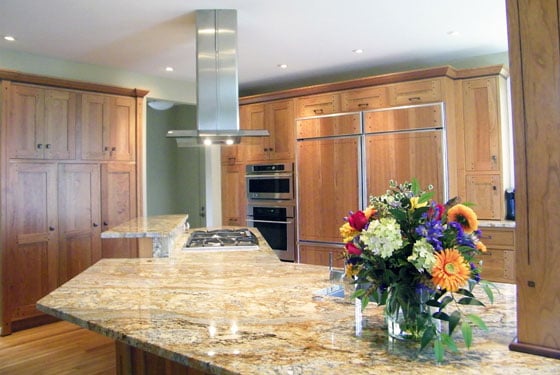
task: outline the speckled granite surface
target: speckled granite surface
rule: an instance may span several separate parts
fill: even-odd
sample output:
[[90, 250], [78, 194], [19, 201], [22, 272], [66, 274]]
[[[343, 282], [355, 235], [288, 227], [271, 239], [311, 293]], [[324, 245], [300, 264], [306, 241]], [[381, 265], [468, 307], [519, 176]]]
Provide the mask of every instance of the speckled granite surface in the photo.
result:
[[116, 238], [152, 238], [152, 257], [167, 257], [174, 247], [176, 238], [185, 231], [188, 215], [183, 214], [181, 215], [165, 215], [137, 217], [101, 233], [101, 239]]
[[265, 246], [262, 251], [211, 253], [182, 253], [176, 248], [169, 258], [149, 259], [107, 259], [101, 261], [38, 302], [40, 310], [125, 343], [196, 368], [216, 374], [385, 374], [392, 373], [427, 374], [560, 374], [560, 361], [532, 355], [508, 351], [508, 345], [515, 336], [515, 285], [498, 284], [501, 293], [496, 295], [496, 302], [482, 314], [490, 329], [489, 333], [476, 332], [474, 347], [459, 354], [448, 354], [445, 364], [436, 365], [429, 350], [418, 355], [415, 349], [398, 342], [389, 342], [383, 325], [382, 308], [371, 305], [364, 312], [362, 337], [355, 337], [355, 308], [353, 304], [333, 297], [314, 297], [315, 291], [330, 285], [326, 267], [280, 262], [271, 250]]

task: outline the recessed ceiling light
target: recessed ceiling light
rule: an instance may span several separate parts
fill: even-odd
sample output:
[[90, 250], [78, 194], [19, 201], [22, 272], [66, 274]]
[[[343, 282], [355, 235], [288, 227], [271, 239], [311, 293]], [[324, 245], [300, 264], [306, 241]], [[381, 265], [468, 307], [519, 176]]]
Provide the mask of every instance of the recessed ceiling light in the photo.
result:
[[277, 67], [281, 69], [287, 69], [288, 65], [286, 64], [278, 64]]
[[15, 37], [14, 37], [10, 35], [6, 35], [5, 37], [4, 35], [4, 39], [7, 41], [11, 41], [11, 42], [15, 41]]
[[454, 30], [451, 30], [447, 32], [447, 35], [450, 36], [459, 36], [460, 34], [459, 32]]
[[173, 72], [174, 70], [174, 68], [170, 66], [169, 66], [164, 69], [168, 72]]
[[356, 54], [360, 54], [364, 52], [363, 49], [353, 49], [352, 52]]

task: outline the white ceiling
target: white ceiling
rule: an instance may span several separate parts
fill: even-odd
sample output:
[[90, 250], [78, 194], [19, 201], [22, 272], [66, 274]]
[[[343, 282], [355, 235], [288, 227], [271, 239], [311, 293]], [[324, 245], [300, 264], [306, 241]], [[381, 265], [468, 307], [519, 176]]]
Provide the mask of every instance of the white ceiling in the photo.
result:
[[[405, 63], [423, 65], [503, 52], [507, 51], [505, 0], [280, 0], [44, 0], [0, 0], [0, 36], [13, 35], [17, 40], [11, 43], [0, 38], [0, 48], [11, 49], [60, 59], [120, 68], [139, 73], [189, 81], [195, 81], [194, 10], [199, 9], [238, 9], [238, 43], [239, 83], [242, 90], [352, 71], [359, 71]], [[351, 53], [358, 48], [365, 50], [361, 55]], [[277, 64], [288, 64], [288, 69], [278, 69]], [[167, 66], [174, 66], [174, 72], [165, 72]], [[448, 35], [452, 30], [459, 35]]]

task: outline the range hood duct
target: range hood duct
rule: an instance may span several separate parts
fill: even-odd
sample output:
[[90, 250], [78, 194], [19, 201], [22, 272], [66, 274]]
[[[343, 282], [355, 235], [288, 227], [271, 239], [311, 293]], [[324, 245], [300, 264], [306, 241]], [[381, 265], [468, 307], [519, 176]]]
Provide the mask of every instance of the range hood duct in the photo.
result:
[[260, 137], [269, 135], [268, 130], [240, 130], [239, 121], [238, 80], [237, 57], [237, 10], [196, 10], [196, 17], [197, 91], [197, 130], [172, 130], [167, 132], [167, 137], [175, 138], [179, 147], [195, 146], [205, 144], [236, 144], [240, 142], [241, 137]]

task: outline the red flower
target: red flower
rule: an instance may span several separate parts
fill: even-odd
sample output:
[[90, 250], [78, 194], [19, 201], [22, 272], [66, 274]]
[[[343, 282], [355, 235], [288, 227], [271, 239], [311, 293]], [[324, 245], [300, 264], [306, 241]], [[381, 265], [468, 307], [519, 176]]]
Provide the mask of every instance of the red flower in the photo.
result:
[[443, 204], [437, 203], [435, 207], [431, 207], [428, 211], [428, 216], [435, 220], [441, 220], [442, 217], [445, 210], [445, 206]]
[[368, 219], [364, 213], [363, 211], [357, 211], [348, 217], [348, 222], [352, 228], [353, 228], [358, 231], [362, 231], [367, 224], [368, 223]]
[[350, 243], [346, 243], [345, 246], [347, 252], [352, 255], [358, 255], [358, 256], [362, 254], [362, 250], [354, 245], [352, 242], [348, 242]]

